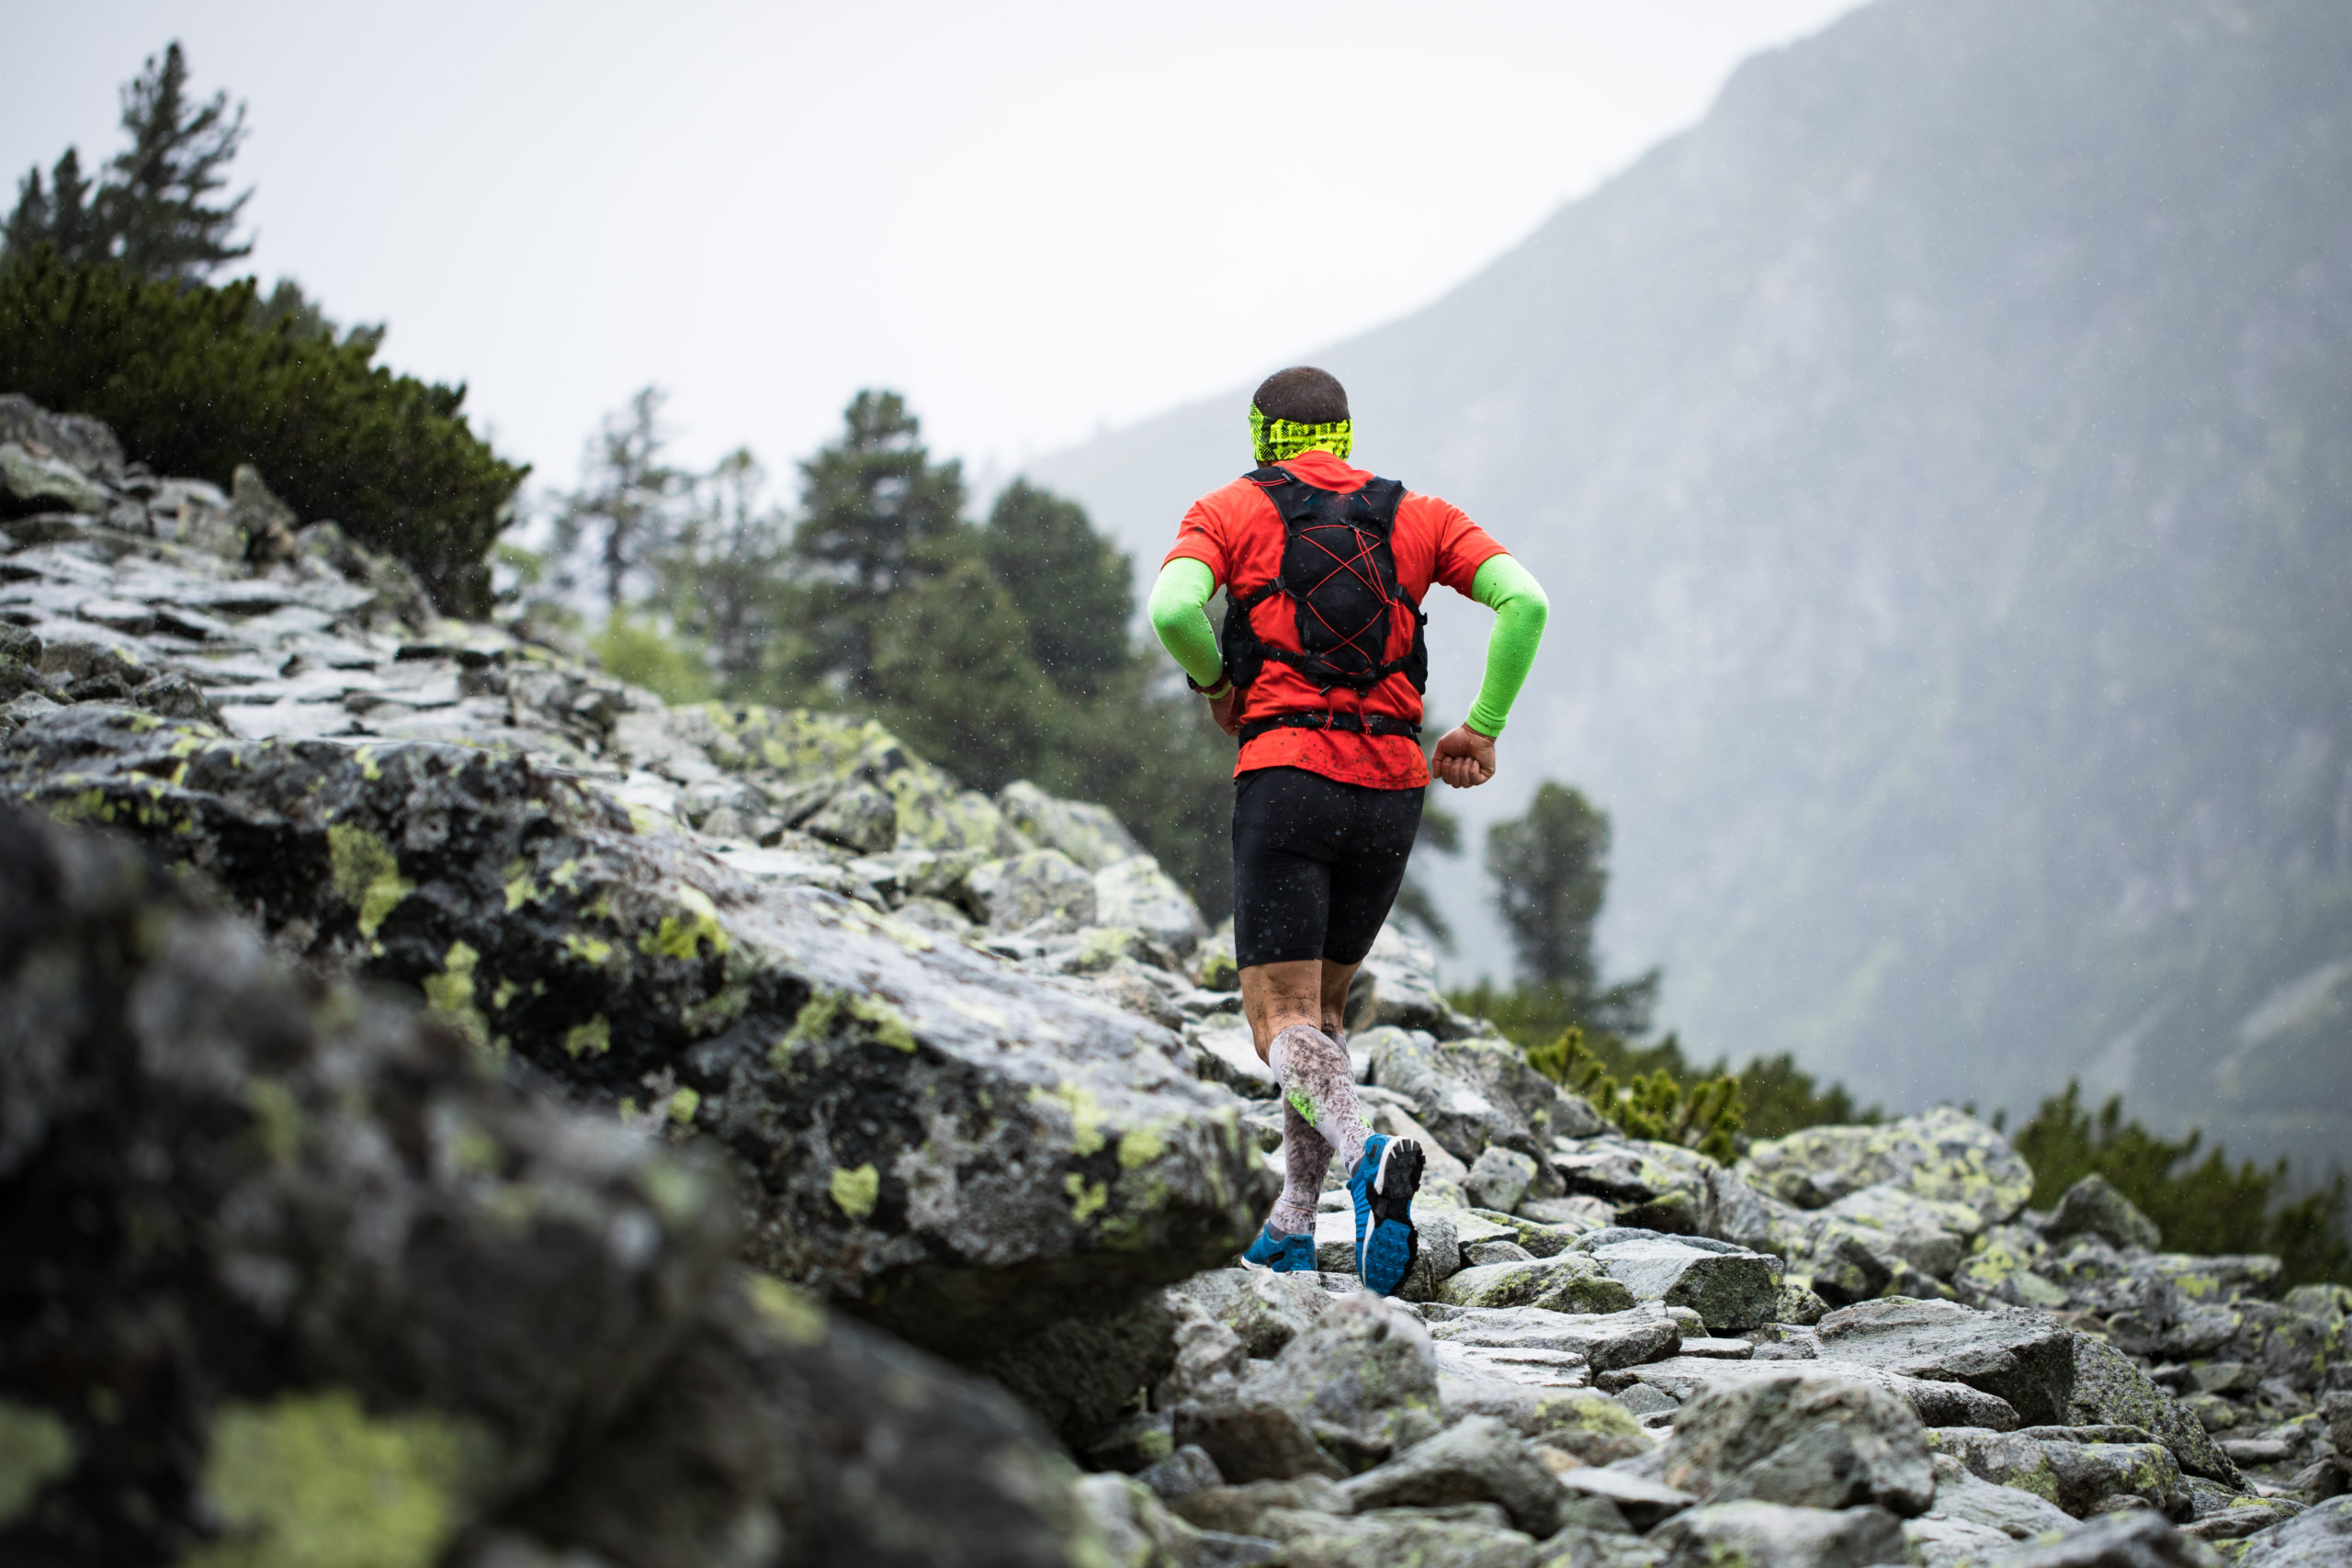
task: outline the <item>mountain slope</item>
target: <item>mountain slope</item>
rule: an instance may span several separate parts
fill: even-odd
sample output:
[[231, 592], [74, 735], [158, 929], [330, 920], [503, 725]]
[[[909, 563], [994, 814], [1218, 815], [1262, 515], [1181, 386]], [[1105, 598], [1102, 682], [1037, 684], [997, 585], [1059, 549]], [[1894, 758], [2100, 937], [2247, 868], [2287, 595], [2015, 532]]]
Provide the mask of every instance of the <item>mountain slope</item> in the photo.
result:
[[[2078, 1071], [2164, 1119], [2205, 1122], [2247, 1150], [2352, 1147], [2352, 10], [2320, 0], [1882, 0], [1806, 41], [1745, 65], [1702, 125], [1662, 146], [1432, 308], [1317, 356], [1350, 384], [1368, 464], [1463, 503], [1510, 543], [1554, 591], [1555, 628], [1510, 737], [1513, 790], [1484, 809], [1513, 808], [1541, 773], [1575, 779], [1616, 817], [1611, 950], [1668, 967], [1667, 1012], [1704, 1053], [1783, 1050], [1895, 1104], [1951, 1098], [2021, 1107]], [[1243, 467], [1239, 395], [1175, 412], [1035, 467], [1154, 562], [1187, 500]], [[1476, 617], [1450, 613], [1434, 697], [1458, 714], [1476, 674]]]

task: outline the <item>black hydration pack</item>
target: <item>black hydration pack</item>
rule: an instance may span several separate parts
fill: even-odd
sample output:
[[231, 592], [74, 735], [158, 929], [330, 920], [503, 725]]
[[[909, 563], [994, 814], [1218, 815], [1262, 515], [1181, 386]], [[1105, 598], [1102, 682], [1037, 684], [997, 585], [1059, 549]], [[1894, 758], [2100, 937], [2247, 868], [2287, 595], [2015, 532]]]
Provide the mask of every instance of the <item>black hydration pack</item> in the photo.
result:
[[[1401, 671], [1420, 693], [1427, 682], [1426, 615], [1399, 582], [1392, 545], [1393, 528], [1406, 488], [1398, 481], [1378, 478], [1347, 494], [1320, 489], [1271, 465], [1246, 476], [1264, 489], [1285, 525], [1279, 574], [1253, 592], [1229, 597], [1220, 644], [1226, 671], [1238, 688], [1254, 684], [1269, 659], [1289, 664], [1324, 693], [1341, 686], [1363, 694]], [[1332, 714], [1319, 711], [1261, 718], [1243, 728], [1244, 739], [1269, 728], [1310, 726], [1418, 735], [1418, 727], [1379, 715]], [[1275, 594], [1292, 600], [1296, 649], [1270, 643], [1253, 626], [1250, 612]]]

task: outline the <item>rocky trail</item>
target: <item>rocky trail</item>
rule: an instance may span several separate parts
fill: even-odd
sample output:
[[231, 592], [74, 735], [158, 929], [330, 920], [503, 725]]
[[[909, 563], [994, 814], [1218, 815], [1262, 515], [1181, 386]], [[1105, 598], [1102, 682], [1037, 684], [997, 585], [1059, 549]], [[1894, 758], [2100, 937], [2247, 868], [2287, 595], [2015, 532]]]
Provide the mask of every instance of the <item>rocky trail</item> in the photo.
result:
[[618, 1568], [809, 1563], [1857, 1568], [2352, 1562], [2352, 1290], [2282, 1286], [2276, 1258], [2185, 1257], [2096, 1177], [2035, 1213], [2032, 1173], [1996, 1131], [1954, 1110], [1752, 1144], [1733, 1166], [1621, 1133], [1439, 993], [1427, 951], [1385, 932], [1349, 1006], [1367, 1112], [1430, 1150], [1419, 1264], [1394, 1300], [1356, 1291], [1345, 1193], [1326, 1192], [1314, 1276], [1236, 1266], [1278, 1184], [1282, 1117], [1239, 1015], [1230, 943], [1107, 812], [1022, 785], [969, 792], [874, 724], [826, 713], [664, 705], [602, 674], [555, 630], [439, 619], [404, 568], [286, 512], [248, 469], [231, 491], [145, 473], [95, 423], [0, 401], [0, 1559], [9, 1562]]

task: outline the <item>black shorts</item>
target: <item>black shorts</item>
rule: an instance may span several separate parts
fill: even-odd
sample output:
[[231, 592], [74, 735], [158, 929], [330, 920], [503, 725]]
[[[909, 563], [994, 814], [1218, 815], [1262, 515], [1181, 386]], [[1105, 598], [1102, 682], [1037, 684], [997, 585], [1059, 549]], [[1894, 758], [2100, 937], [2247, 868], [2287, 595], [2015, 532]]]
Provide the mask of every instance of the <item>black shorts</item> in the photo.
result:
[[1299, 768], [1256, 769], [1237, 778], [1233, 822], [1236, 951], [1239, 966], [1317, 959], [1351, 964], [1363, 960], [1388, 916], [1405, 874], [1423, 808], [1423, 789], [1380, 789], [1341, 783]]

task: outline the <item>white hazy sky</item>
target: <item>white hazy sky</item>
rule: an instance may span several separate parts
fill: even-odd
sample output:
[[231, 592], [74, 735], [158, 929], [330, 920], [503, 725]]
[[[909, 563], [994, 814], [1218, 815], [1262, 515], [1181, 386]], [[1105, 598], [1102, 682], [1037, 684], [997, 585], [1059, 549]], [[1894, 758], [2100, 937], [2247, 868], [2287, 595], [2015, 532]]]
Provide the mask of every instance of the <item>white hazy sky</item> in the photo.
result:
[[779, 472], [831, 434], [851, 393], [878, 384], [908, 392], [935, 447], [992, 470], [1230, 385], [1434, 299], [1660, 137], [1696, 119], [1740, 58], [1817, 29], [1855, 0], [1618, 0], [1283, 6], [1070, 4], [694, 5], [409, 1], [400, 6], [0, 3], [11, 85], [0, 97], [0, 168], [12, 177], [78, 143], [86, 169], [117, 149], [118, 86], [170, 38], [184, 41], [201, 92], [225, 87], [251, 107], [240, 175], [254, 186], [254, 272], [296, 276], [341, 321], [388, 321], [386, 363], [470, 387], [469, 411], [546, 482], [568, 483], [597, 417], [647, 381], [667, 387], [681, 454], [698, 462], [747, 441]]

